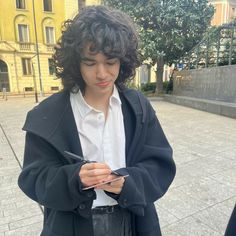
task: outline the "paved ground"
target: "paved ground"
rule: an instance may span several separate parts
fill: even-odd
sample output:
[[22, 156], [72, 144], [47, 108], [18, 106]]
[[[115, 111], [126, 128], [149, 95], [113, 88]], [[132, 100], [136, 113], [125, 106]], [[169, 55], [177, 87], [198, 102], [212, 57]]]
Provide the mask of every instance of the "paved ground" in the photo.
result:
[[[218, 236], [223, 235], [229, 217], [236, 200], [236, 120], [160, 101], [153, 101], [152, 103], [157, 112], [159, 119], [168, 138], [174, 150], [174, 156], [177, 166], [177, 175], [167, 194], [160, 200], [156, 204], [159, 214], [163, 236]], [[34, 202], [25, 197], [17, 187], [17, 179], [22, 163], [24, 140], [24, 134], [21, 130], [25, 117], [27, 111], [35, 105], [33, 98], [9, 98], [7, 102], [0, 98], [0, 236], [38, 236], [42, 226], [42, 212], [39, 206]]]

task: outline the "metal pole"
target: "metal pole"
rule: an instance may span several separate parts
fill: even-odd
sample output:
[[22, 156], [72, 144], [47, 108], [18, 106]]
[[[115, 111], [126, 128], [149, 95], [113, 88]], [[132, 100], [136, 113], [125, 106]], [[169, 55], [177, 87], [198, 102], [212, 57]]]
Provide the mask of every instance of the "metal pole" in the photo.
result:
[[32, 0], [33, 9], [34, 25], [35, 38], [36, 42], [36, 51], [38, 66], [39, 77], [40, 87], [40, 95], [43, 96], [43, 88], [42, 84], [41, 71], [40, 63], [39, 52], [38, 42], [37, 33], [36, 21], [35, 10], [34, 0]]
[[199, 56], [200, 46], [198, 43], [197, 50], [196, 55], [197, 53], [196, 58], [196, 69], [198, 69]]
[[231, 31], [231, 38], [230, 42], [229, 57], [229, 65], [233, 64], [232, 63], [232, 55], [233, 47], [234, 33], [234, 28], [232, 28]]
[[208, 67], [209, 59], [209, 42], [210, 44], [209, 39], [209, 34], [208, 32], [207, 39], [206, 51], [205, 62], [205, 68]]
[[34, 88], [35, 94], [35, 102], [38, 103], [38, 102], [37, 87], [35, 73], [34, 64], [32, 63], [33, 77]]
[[218, 36], [217, 49], [217, 55], [216, 62], [216, 66], [219, 66], [219, 61], [220, 51], [221, 41], [220, 43], [221, 37], [221, 28], [218, 32]]

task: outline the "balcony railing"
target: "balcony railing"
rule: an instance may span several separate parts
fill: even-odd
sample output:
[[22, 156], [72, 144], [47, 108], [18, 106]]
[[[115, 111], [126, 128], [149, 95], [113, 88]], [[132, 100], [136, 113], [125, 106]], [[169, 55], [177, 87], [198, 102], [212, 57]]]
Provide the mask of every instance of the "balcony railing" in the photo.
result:
[[47, 45], [47, 51], [49, 52], [53, 52], [54, 50], [54, 45]]
[[180, 65], [182, 69], [193, 69], [218, 66], [229, 65], [236, 64], [236, 20], [228, 24], [223, 25], [216, 28], [212, 28], [206, 35], [200, 43], [184, 56], [180, 59], [178, 64]]
[[25, 43], [19, 42], [19, 47], [20, 51], [35, 51], [35, 45], [31, 43]]

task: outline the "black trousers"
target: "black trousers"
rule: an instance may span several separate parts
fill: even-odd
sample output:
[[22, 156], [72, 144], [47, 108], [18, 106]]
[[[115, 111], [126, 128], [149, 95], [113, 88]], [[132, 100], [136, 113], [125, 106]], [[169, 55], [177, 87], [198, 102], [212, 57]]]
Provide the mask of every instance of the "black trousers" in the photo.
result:
[[121, 208], [117, 205], [113, 206], [97, 207], [93, 209], [92, 208], [92, 213], [94, 232], [94, 236], [132, 236], [131, 220], [131, 216], [130, 212], [126, 210]]

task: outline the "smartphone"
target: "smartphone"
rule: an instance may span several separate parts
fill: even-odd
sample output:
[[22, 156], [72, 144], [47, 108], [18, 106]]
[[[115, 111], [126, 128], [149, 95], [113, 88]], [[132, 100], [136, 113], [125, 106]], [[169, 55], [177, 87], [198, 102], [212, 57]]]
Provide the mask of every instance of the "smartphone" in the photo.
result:
[[125, 178], [129, 176], [130, 175], [123, 175], [125, 176], [120, 176], [114, 179], [102, 182], [103, 183], [99, 183], [88, 187], [83, 188], [82, 190], [86, 190], [100, 186], [106, 184], [120, 180], [121, 178]]

